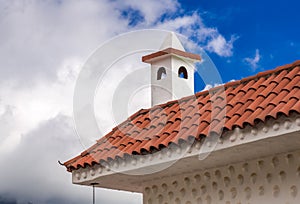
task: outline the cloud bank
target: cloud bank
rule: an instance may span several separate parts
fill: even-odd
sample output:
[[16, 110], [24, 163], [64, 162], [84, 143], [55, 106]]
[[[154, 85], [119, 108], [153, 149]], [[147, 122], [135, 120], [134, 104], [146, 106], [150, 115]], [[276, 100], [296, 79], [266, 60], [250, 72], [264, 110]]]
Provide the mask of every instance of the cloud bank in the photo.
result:
[[[135, 0], [95, 1], [91, 0], [79, 1], [67, 1], [63, 0], [55, 1], [2, 1], [0, 5], [0, 97], [0, 160], [5, 167], [0, 169], [0, 193], [8, 194], [17, 199], [19, 203], [90, 203], [91, 192], [89, 188], [71, 185], [70, 174], [57, 164], [57, 160], [65, 161], [83, 150], [82, 146], [76, 134], [72, 116], [72, 106], [73, 92], [77, 76], [84, 61], [100, 44], [113, 37], [124, 32], [146, 28], [165, 29], [175, 31], [194, 39], [196, 43], [208, 51], [223, 57], [233, 56], [233, 43], [237, 38], [233, 35], [227, 40], [216, 28], [212, 28], [204, 24], [202, 18], [198, 13], [186, 14], [177, 1], [171, 0], [164, 1], [156, 0], [141, 1]], [[98, 189], [98, 199], [100, 203], [141, 203], [141, 195]], [[106, 121], [110, 114], [108, 108], [98, 115], [99, 120]], [[122, 73], [112, 77], [113, 81], [117, 81], [122, 78]], [[109, 120], [106, 125], [107, 129], [112, 128], [113, 124]], [[107, 95], [112, 92], [114, 87], [108, 87]], [[137, 103], [145, 104], [145, 98]]]

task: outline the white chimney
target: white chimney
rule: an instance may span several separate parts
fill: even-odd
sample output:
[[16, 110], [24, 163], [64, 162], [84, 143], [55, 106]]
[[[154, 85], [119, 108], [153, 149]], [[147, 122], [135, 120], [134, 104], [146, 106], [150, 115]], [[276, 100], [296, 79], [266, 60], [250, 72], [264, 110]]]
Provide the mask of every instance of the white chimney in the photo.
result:
[[194, 63], [201, 60], [201, 58], [199, 55], [186, 52], [183, 46], [175, 34], [172, 32], [167, 36], [162, 45], [159, 51], [142, 57], [142, 61], [151, 64], [151, 106], [159, 104], [172, 100], [177, 99], [194, 94], [194, 72], [195, 68]]

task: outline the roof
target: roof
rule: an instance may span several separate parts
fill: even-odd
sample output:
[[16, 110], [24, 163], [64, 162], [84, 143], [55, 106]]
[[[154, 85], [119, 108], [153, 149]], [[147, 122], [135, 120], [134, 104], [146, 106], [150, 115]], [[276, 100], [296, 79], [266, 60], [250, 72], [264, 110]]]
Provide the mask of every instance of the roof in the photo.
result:
[[227, 131], [232, 131], [235, 127], [244, 128], [249, 125], [253, 127], [259, 122], [265, 122], [270, 118], [276, 119], [281, 115], [288, 116], [294, 112], [300, 114], [300, 61], [297, 61], [292, 64], [278, 67], [275, 69], [259, 73], [257, 75], [245, 78], [241, 80], [227, 83], [223, 86], [216, 87], [209, 90], [199, 92], [194, 95], [155, 106], [149, 109], [142, 109], [134, 114], [121, 124], [116, 127], [106, 135], [98, 140], [94, 145], [76, 157], [64, 163], [68, 171], [98, 164], [103, 161], [105, 162], [128, 156], [142, 154], [147, 154], [158, 151], [172, 144], [178, 145], [182, 142], [187, 142], [190, 140], [199, 140], [212, 134], [217, 134], [221, 136]]

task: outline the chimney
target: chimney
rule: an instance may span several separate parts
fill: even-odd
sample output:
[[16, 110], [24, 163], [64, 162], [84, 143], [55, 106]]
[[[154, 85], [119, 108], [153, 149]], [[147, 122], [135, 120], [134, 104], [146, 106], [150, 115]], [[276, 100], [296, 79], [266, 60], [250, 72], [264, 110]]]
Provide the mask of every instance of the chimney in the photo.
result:
[[194, 80], [195, 62], [202, 60], [199, 55], [187, 52], [185, 50], [183, 46], [173, 31], [172, 33], [168, 34], [163, 43], [159, 51], [142, 57], [143, 62], [151, 64], [151, 106], [154, 106], [158, 104], [164, 103], [171, 100], [177, 99], [194, 94]]

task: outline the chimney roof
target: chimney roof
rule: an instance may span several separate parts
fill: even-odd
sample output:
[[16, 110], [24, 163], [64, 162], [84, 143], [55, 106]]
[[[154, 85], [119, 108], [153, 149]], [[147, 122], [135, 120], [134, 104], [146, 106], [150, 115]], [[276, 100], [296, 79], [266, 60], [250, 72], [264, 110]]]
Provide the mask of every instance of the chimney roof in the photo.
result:
[[142, 61], [147, 63], [151, 63], [151, 61], [156, 60], [159, 58], [165, 57], [171, 55], [179, 56], [182, 57], [195, 61], [200, 61], [201, 59], [200, 55], [187, 52], [185, 50], [182, 44], [174, 32], [170, 32], [166, 37], [160, 48], [160, 51], [158, 51], [142, 57]]
[[168, 34], [165, 39], [163, 43], [160, 48], [160, 50], [164, 50], [168, 48], [173, 48], [178, 50], [185, 51], [185, 50], [182, 44], [174, 32], [172, 32]]

